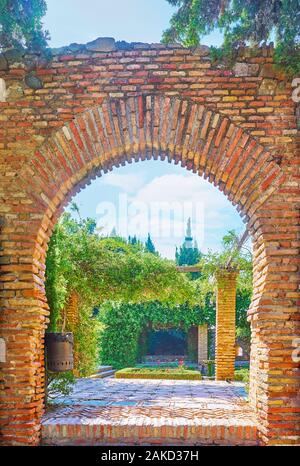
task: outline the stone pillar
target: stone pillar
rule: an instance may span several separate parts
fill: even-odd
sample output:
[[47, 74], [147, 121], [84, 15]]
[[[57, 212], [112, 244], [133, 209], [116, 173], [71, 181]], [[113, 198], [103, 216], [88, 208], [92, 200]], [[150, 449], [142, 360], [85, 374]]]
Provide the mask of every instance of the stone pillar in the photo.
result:
[[208, 359], [208, 324], [198, 325], [198, 364], [202, 363]]
[[[69, 297], [65, 311], [66, 317], [66, 331], [70, 331], [74, 333], [79, 322], [79, 310], [78, 306], [79, 302], [79, 295], [74, 291], [72, 291]], [[73, 352], [74, 362], [74, 366], [73, 373], [75, 377], [80, 377], [80, 374], [78, 370], [79, 362], [79, 358], [78, 347], [77, 342], [75, 337], [74, 342]]]
[[216, 324], [216, 342], [215, 351], [216, 373], [216, 380], [234, 380], [235, 349], [235, 330], [236, 308], [236, 281], [237, 273], [224, 271], [218, 274], [217, 279], [217, 301]]

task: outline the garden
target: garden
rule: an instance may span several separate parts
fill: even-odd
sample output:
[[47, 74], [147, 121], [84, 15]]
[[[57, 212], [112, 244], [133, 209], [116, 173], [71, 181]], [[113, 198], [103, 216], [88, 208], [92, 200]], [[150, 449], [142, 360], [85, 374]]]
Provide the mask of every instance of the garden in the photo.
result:
[[[60, 373], [47, 370], [48, 392], [59, 390], [67, 394], [77, 377], [91, 377], [101, 365], [111, 366], [115, 371], [115, 378], [154, 378], [199, 380], [203, 377], [214, 378], [214, 339], [208, 331], [208, 356], [203, 368], [198, 366], [197, 347], [192, 331], [203, 325], [213, 330], [215, 325], [216, 313], [215, 282], [214, 277], [217, 271], [226, 267], [229, 259], [231, 269], [239, 270], [236, 305], [236, 339], [241, 338], [249, 342], [250, 330], [246, 318], [246, 312], [251, 299], [252, 285], [251, 252], [246, 248], [238, 248], [235, 232], [231, 231], [224, 237], [221, 252], [210, 252], [204, 255], [197, 248], [186, 248], [184, 244], [177, 252], [173, 261], [160, 257], [149, 235], [146, 244], [133, 237], [127, 239], [115, 236], [105, 237], [99, 232], [93, 219], [82, 219], [78, 207], [73, 203], [70, 213], [65, 213], [56, 226], [50, 242], [46, 265], [46, 290], [51, 312], [48, 333], [72, 333], [74, 342], [74, 369]], [[154, 363], [147, 363], [147, 351], [149, 338], [171, 330], [186, 336], [185, 355], [173, 356], [170, 361], [154, 357]], [[198, 264], [200, 272], [192, 273], [178, 273], [177, 266]], [[237, 368], [236, 379], [247, 381], [248, 368]]]

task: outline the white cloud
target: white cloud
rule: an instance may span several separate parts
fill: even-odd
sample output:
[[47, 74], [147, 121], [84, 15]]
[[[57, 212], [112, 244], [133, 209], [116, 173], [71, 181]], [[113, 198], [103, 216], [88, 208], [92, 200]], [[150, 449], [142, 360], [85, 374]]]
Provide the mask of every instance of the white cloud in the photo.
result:
[[201, 202], [205, 203], [205, 209], [226, 208], [230, 207], [229, 202], [222, 193], [199, 177], [190, 174], [182, 175], [170, 174], [172, 175], [165, 175], [155, 178], [150, 182], [144, 186], [135, 194], [134, 199], [140, 201], [148, 202], [159, 201], [175, 202], [177, 201], [182, 202], [186, 201]]
[[127, 174], [109, 173], [104, 176], [103, 180], [101, 180], [101, 184], [103, 184], [115, 187], [120, 188], [124, 191], [130, 193], [134, 193], [138, 189], [144, 184], [144, 178], [141, 173], [137, 174]]
[[[204, 216], [205, 228], [209, 228], [212, 223], [214, 228], [220, 228], [226, 226], [232, 217], [236, 213], [235, 209], [224, 195], [213, 186], [207, 182], [195, 175], [188, 174], [184, 175], [171, 174], [157, 177], [144, 186], [140, 188], [132, 198], [133, 201], [144, 202], [148, 204], [161, 202], [171, 205], [175, 203], [182, 206], [182, 210], [187, 212], [184, 206], [193, 205], [192, 209], [195, 213], [198, 205], [201, 218], [194, 218], [193, 227], [196, 228], [196, 223], [202, 222]], [[200, 207], [202, 205], [202, 212]]]

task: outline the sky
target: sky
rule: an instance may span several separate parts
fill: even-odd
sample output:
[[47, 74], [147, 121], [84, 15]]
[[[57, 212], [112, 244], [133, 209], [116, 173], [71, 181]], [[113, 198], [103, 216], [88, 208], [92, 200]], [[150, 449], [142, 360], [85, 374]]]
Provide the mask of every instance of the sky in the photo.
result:
[[[46, 0], [48, 9], [44, 22], [45, 27], [50, 31], [51, 38], [50, 46], [59, 47], [74, 42], [85, 43], [99, 37], [113, 37], [117, 40], [124, 40], [130, 42], [160, 42], [163, 30], [167, 28], [172, 14], [177, 10], [165, 0]], [[205, 38], [205, 45], [219, 45], [221, 41], [221, 34], [215, 33]]]
[[[220, 249], [222, 238], [227, 231], [233, 229], [240, 233], [244, 231], [244, 224], [235, 209], [219, 190], [197, 175], [187, 171], [181, 167], [162, 161], [151, 160], [126, 165], [98, 178], [72, 199], [79, 206], [82, 217], [91, 217], [96, 218], [100, 234], [109, 235], [114, 228], [120, 236], [136, 235], [145, 241], [149, 231], [157, 249], [162, 256], [174, 259], [175, 247], [181, 245], [184, 239], [187, 219], [192, 217], [192, 234], [202, 252]], [[47, 0], [48, 10], [43, 24], [50, 31], [51, 39], [49, 45], [53, 47], [60, 47], [74, 42], [85, 43], [99, 37], [113, 37], [117, 40], [124, 40], [130, 42], [160, 42], [163, 30], [168, 27], [170, 17], [175, 10], [164, 0]], [[208, 45], [219, 45], [221, 41], [220, 33], [213, 33], [202, 41]]]

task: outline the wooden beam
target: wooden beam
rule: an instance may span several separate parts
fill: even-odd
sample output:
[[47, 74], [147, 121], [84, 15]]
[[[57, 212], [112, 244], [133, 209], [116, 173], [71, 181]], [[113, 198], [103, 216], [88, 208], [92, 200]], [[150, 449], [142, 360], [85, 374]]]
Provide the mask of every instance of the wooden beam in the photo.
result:
[[199, 272], [201, 271], [201, 267], [196, 265], [194, 267], [194, 265], [192, 266], [177, 266], [176, 268], [178, 272], [183, 273]]

